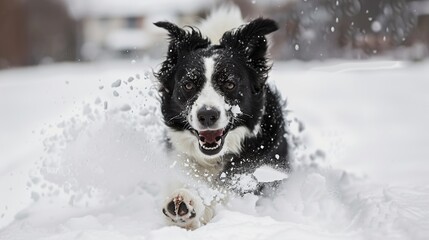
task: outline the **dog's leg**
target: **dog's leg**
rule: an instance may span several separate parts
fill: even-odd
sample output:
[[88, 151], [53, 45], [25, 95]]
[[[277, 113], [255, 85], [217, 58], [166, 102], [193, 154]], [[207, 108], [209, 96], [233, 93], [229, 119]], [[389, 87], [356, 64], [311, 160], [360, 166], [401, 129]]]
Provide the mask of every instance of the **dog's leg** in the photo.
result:
[[168, 223], [174, 225], [182, 227], [188, 229], [192, 230], [197, 228], [209, 222], [213, 218], [214, 214], [214, 210], [212, 206], [208, 206], [204, 205], [203, 201], [196, 191], [184, 188], [182, 188], [173, 192], [166, 200], [163, 207], [162, 211], [165, 216]]

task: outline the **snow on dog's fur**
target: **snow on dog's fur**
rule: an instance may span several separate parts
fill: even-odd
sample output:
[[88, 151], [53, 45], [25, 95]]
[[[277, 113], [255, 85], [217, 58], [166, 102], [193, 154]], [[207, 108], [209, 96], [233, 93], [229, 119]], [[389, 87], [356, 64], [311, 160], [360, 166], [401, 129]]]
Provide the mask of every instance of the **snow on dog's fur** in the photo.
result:
[[[221, 8], [210, 16], [198, 28], [194, 27], [181, 28], [171, 22], [157, 22], [155, 25], [168, 31], [170, 39], [169, 47], [166, 58], [157, 74], [160, 83], [161, 107], [164, 121], [169, 130], [168, 135], [172, 148], [188, 166], [192, 166], [193, 175], [202, 176], [213, 186], [234, 191], [240, 194], [248, 192], [261, 192], [265, 186], [257, 183], [252, 174], [258, 166], [267, 165], [285, 171], [289, 169], [288, 156], [288, 146], [285, 136], [285, 122], [283, 116], [283, 106], [275, 91], [268, 86], [266, 82], [270, 68], [267, 57], [268, 42], [265, 36], [277, 30], [277, 25], [272, 19], [258, 18], [244, 25], [238, 8]], [[207, 204], [203, 204], [201, 198], [194, 190], [186, 188], [178, 188], [167, 198], [163, 211], [169, 222], [182, 227], [193, 229], [210, 220], [214, 212]], [[239, 182], [246, 181], [245, 187]]]

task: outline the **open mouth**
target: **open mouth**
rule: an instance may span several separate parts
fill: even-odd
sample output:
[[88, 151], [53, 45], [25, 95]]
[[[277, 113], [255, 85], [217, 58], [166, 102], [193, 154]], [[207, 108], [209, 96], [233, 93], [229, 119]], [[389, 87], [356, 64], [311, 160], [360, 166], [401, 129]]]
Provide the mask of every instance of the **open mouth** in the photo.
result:
[[219, 129], [217, 130], [208, 130], [197, 132], [196, 130], [196, 135], [197, 135], [201, 152], [207, 155], [214, 155], [220, 152], [222, 149], [227, 131], [226, 129]]

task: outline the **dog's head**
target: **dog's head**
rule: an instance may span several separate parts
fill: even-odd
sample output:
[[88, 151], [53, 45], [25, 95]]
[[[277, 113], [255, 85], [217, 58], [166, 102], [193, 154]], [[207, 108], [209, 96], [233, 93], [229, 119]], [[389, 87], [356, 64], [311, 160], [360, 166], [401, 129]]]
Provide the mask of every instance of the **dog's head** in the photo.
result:
[[181, 28], [169, 22], [158, 22], [154, 25], [168, 30], [170, 41], [167, 56], [156, 76], [160, 80], [161, 106], [162, 112], [166, 125], [172, 129], [170, 136], [174, 145], [182, 151], [190, 155], [205, 159], [212, 159], [227, 153], [239, 153], [243, 139], [259, 132], [259, 125], [264, 109], [264, 90], [268, 72], [270, 68], [267, 62], [267, 42], [266, 35], [278, 29], [277, 25], [273, 20], [258, 18], [238, 28], [224, 33], [218, 45], [214, 45], [195, 28], [190, 27], [186, 29]]

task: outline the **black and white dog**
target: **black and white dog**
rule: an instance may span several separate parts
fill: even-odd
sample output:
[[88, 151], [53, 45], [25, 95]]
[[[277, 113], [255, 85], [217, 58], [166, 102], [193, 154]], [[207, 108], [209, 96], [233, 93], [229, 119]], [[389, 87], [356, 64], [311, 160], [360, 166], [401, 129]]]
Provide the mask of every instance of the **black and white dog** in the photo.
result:
[[[155, 25], [168, 31], [170, 40], [167, 56], [156, 76], [160, 83], [161, 108], [164, 120], [169, 130], [168, 135], [172, 149], [180, 154], [187, 164], [192, 165], [193, 173], [201, 176], [214, 186], [240, 193], [260, 191], [263, 186], [258, 184], [251, 188], [243, 189], [237, 182], [242, 175], [251, 174], [261, 165], [268, 165], [286, 172], [289, 166], [283, 104], [276, 92], [266, 83], [270, 65], [267, 58], [268, 43], [265, 36], [279, 29], [276, 22], [270, 19], [258, 18], [243, 25], [239, 9], [220, 9], [198, 28], [194, 27], [181, 28], [171, 22], [156, 22]], [[212, 205], [204, 204], [197, 192], [187, 187], [182, 187], [177, 189], [168, 197], [162, 210], [168, 221], [176, 225], [190, 229], [194, 229], [208, 222], [213, 216]]]

